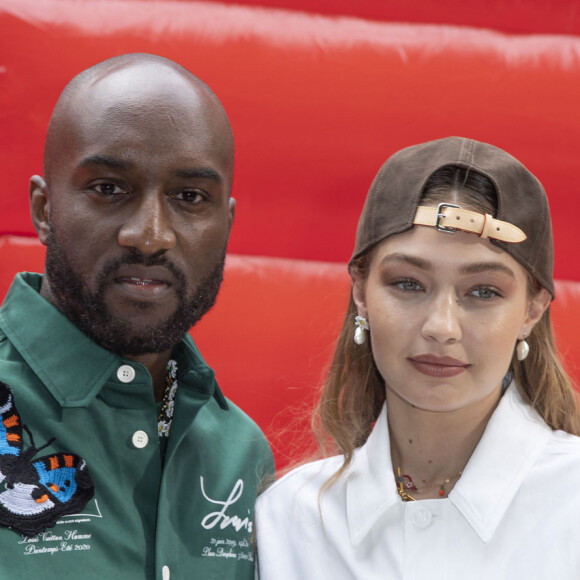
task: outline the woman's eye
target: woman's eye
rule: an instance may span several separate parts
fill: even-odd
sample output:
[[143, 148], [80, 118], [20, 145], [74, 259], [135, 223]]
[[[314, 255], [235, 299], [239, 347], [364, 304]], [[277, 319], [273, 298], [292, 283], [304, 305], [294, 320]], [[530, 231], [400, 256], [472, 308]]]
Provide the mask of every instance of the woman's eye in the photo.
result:
[[502, 295], [497, 291], [488, 287], [479, 287], [469, 293], [477, 298], [488, 300]]
[[101, 183], [94, 186], [94, 190], [103, 195], [109, 197], [125, 193], [125, 190], [113, 183]]
[[410, 279], [397, 280], [393, 285], [402, 290], [406, 292], [418, 292], [423, 290], [422, 286], [414, 280]]

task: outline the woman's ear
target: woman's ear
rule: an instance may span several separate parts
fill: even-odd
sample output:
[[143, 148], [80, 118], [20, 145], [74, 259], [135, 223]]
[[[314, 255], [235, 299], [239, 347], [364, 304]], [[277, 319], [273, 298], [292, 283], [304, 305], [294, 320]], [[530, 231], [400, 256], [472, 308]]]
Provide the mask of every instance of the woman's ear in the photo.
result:
[[352, 278], [352, 292], [353, 300], [357, 308], [358, 314], [366, 319], [368, 318], [368, 315], [366, 305], [366, 295], [365, 288], [366, 286], [365, 281], [358, 278]]
[[527, 315], [525, 323], [525, 331], [529, 334], [534, 326], [541, 318], [546, 310], [549, 306], [551, 301], [551, 297], [549, 293], [546, 289], [542, 288], [528, 303]]
[[42, 177], [36, 175], [31, 177], [29, 187], [29, 192], [30, 208], [32, 221], [41, 243], [45, 246], [50, 230], [50, 216], [51, 206], [48, 188]]

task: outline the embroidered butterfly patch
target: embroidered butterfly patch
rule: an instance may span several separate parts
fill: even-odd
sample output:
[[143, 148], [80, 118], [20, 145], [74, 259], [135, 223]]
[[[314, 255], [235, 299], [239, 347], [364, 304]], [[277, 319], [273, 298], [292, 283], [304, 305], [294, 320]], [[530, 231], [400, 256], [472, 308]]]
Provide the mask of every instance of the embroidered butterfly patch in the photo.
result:
[[[11, 528], [27, 536], [33, 536], [47, 528], [53, 527], [61, 516], [80, 512], [94, 495], [94, 486], [86, 463], [80, 456], [70, 453], [60, 452], [33, 459], [37, 452], [51, 444], [54, 439], [37, 449], [30, 432], [22, 423], [14, 403], [12, 391], [7, 385], [0, 381], [0, 525]], [[23, 449], [23, 428], [29, 435], [31, 443], [28, 448]]]

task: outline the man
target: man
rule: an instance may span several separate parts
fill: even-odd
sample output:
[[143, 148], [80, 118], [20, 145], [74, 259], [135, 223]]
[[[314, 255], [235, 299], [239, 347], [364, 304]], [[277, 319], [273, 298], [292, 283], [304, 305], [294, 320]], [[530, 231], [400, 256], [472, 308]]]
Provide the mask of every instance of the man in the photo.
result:
[[214, 303], [221, 281], [226, 247], [236, 204], [231, 196], [234, 147], [229, 120], [215, 95], [205, 84], [175, 63], [153, 55], [133, 54], [112, 58], [81, 73], [64, 89], [51, 118], [45, 145], [44, 178], [33, 176], [30, 187], [31, 213], [35, 228], [47, 251], [44, 275], [18, 274], [0, 311], [0, 482], [0, 546], [0, 577], [102, 579], [253, 578], [253, 505], [260, 479], [273, 469], [271, 453], [261, 432], [248, 417], [224, 397], [187, 332]]

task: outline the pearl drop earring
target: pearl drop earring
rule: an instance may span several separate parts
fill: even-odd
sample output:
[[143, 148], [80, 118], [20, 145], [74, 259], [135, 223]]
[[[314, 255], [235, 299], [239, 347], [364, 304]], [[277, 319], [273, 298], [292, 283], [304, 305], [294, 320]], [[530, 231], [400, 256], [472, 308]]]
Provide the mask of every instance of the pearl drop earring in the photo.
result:
[[516, 346], [516, 354], [518, 361], [523, 361], [528, 357], [530, 349], [529, 345], [525, 339], [528, 333], [524, 332], [521, 339]]
[[360, 316], [355, 316], [355, 324], [356, 326], [354, 336], [354, 342], [358, 345], [363, 345], [366, 341], [366, 336], [365, 331], [369, 331], [369, 325], [367, 321], [364, 317]]

